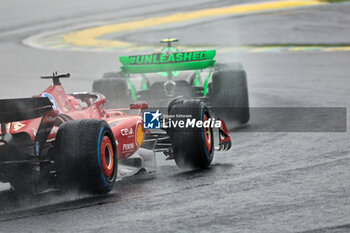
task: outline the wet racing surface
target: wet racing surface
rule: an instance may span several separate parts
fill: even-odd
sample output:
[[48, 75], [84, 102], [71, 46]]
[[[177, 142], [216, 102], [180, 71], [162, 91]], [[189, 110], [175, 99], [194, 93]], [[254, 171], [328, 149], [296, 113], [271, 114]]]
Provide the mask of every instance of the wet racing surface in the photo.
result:
[[[103, 196], [91, 196], [75, 193], [51, 192], [32, 197], [10, 193], [8, 184], [0, 184], [0, 232], [141, 232], [299, 232], [308, 231], [331, 232], [345, 232], [350, 230], [350, 171], [349, 133], [269, 132], [251, 132], [265, 123], [253, 117], [247, 128], [236, 129], [231, 135], [233, 147], [229, 151], [216, 153], [212, 167], [201, 171], [183, 171], [178, 169], [173, 161], [166, 161], [162, 154], [157, 155], [158, 169], [155, 173], [137, 175], [119, 180], [110, 194]], [[327, 51], [323, 49], [301, 48], [297, 51], [286, 51], [282, 48], [273, 50], [236, 52], [225, 48], [249, 44], [348, 44], [348, 32], [350, 3], [334, 4], [236, 16], [232, 15], [159, 26], [153, 28], [113, 34], [107, 36], [138, 44], [155, 43], [166, 36], [177, 37], [186, 45], [205, 44], [221, 46], [217, 53], [216, 59], [221, 62], [241, 61], [247, 72], [251, 107], [348, 107], [350, 102], [349, 88], [350, 54], [346, 49], [338, 51]], [[49, 2], [38, 0], [33, 2], [8, 0], [3, 3], [0, 16], [0, 50], [2, 55], [0, 61], [1, 78], [0, 93], [1, 98], [27, 97], [36, 94], [48, 86], [50, 82], [37, 78], [55, 71], [72, 73], [72, 79], [62, 81], [67, 92], [91, 90], [91, 83], [105, 72], [119, 69], [118, 56], [143, 51], [122, 50], [113, 52], [36, 49], [22, 44], [24, 39], [40, 33], [85, 24], [105, 24], [168, 15], [178, 12], [229, 6], [244, 1], [159, 1], [151, 4], [140, 1], [69, 1]]]

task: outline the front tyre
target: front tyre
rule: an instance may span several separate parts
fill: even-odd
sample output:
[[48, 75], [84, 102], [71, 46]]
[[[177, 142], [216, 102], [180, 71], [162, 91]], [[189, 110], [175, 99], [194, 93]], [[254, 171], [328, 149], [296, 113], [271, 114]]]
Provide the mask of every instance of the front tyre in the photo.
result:
[[[197, 127], [171, 128], [170, 133], [175, 161], [179, 168], [189, 168], [200, 169], [207, 168], [212, 162], [214, 154], [214, 139], [213, 130], [210, 126], [198, 128]], [[206, 105], [201, 101], [197, 99], [193, 99], [189, 100], [176, 100], [169, 105], [169, 114], [177, 116], [192, 116], [190, 119], [200, 120], [204, 122], [210, 119], [209, 111]], [[175, 119], [179, 121], [183, 120], [186, 124], [188, 117], [176, 117]]]
[[56, 139], [56, 150], [55, 163], [57, 174], [57, 179], [59, 184], [62, 188], [77, 189], [84, 190], [93, 193], [107, 193], [112, 190], [117, 174], [117, 153], [115, 140], [112, 132], [109, 126], [105, 121], [94, 119], [87, 119], [83, 120], [79, 120], [66, 122], [61, 125], [58, 131]]

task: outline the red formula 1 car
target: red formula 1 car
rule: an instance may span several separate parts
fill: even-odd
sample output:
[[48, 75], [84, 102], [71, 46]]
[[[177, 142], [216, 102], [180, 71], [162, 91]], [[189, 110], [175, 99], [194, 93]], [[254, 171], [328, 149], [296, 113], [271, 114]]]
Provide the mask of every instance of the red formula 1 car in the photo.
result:
[[[41, 78], [53, 80], [53, 84], [38, 96], [33, 98], [0, 100], [0, 182], [9, 182], [14, 190], [35, 193], [41, 192], [50, 188], [69, 189], [79, 189], [94, 193], [107, 193], [112, 189], [116, 179], [119, 165], [138, 166], [139, 168], [154, 167], [154, 152], [164, 152], [170, 159], [174, 159], [179, 167], [204, 168], [209, 166], [213, 158], [214, 152], [214, 131], [212, 125], [204, 125], [198, 128], [168, 128], [161, 127], [155, 131], [151, 129], [144, 129], [142, 110], [148, 107], [146, 103], [133, 104], [127, 109], [106, 109], [104, 105], [106, 101], [102, 94], [90, 92], [66, 94], [60, 82], [60, 78], [67, 78], [70, 74], [54, 75]], [[190, 114], [200, 120], [210, 120], [210, 114], [204, 103], [198, 100], [191, 100], [177, 99], [170, 104], [168, 109], [171, 114], [182, 117]], [[219, 149], [230, 149], [231, 141], [224, 123], [221, 120], [222, 124], [218, 130], [219, 138]], [[128, 114], [132, 111], [138, 113]]]

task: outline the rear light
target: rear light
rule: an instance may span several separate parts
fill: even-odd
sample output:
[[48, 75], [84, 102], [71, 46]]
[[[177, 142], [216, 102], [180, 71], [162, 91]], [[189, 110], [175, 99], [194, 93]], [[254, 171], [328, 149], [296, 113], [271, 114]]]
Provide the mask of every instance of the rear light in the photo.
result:
[[148, 108], [148, 103], [139, 103], [135, 104], [130, 104], [130, 109], [144, 109]]

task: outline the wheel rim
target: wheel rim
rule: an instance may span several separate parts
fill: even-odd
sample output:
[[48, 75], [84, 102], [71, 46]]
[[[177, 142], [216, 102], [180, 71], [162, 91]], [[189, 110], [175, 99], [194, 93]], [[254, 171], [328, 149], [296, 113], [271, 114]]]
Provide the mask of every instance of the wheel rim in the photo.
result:
[[[204, 139], [206, 146], [207, 149], [210, 154], [211, 152], [213, 140], [212, 142], [212, 130], [209, 125], [209, 127], [204, 127]], [[209, 118], [206, 112], [204, 115], [204, 122], [209, 120]]]
[[112, 144], [110, 139], [108, 136], [104, 136], [101, 146], [101, 156], [102, 164], [105, 176], [109, 179], [112, 175], [113, 177], [114, 167], [114, 154]]

